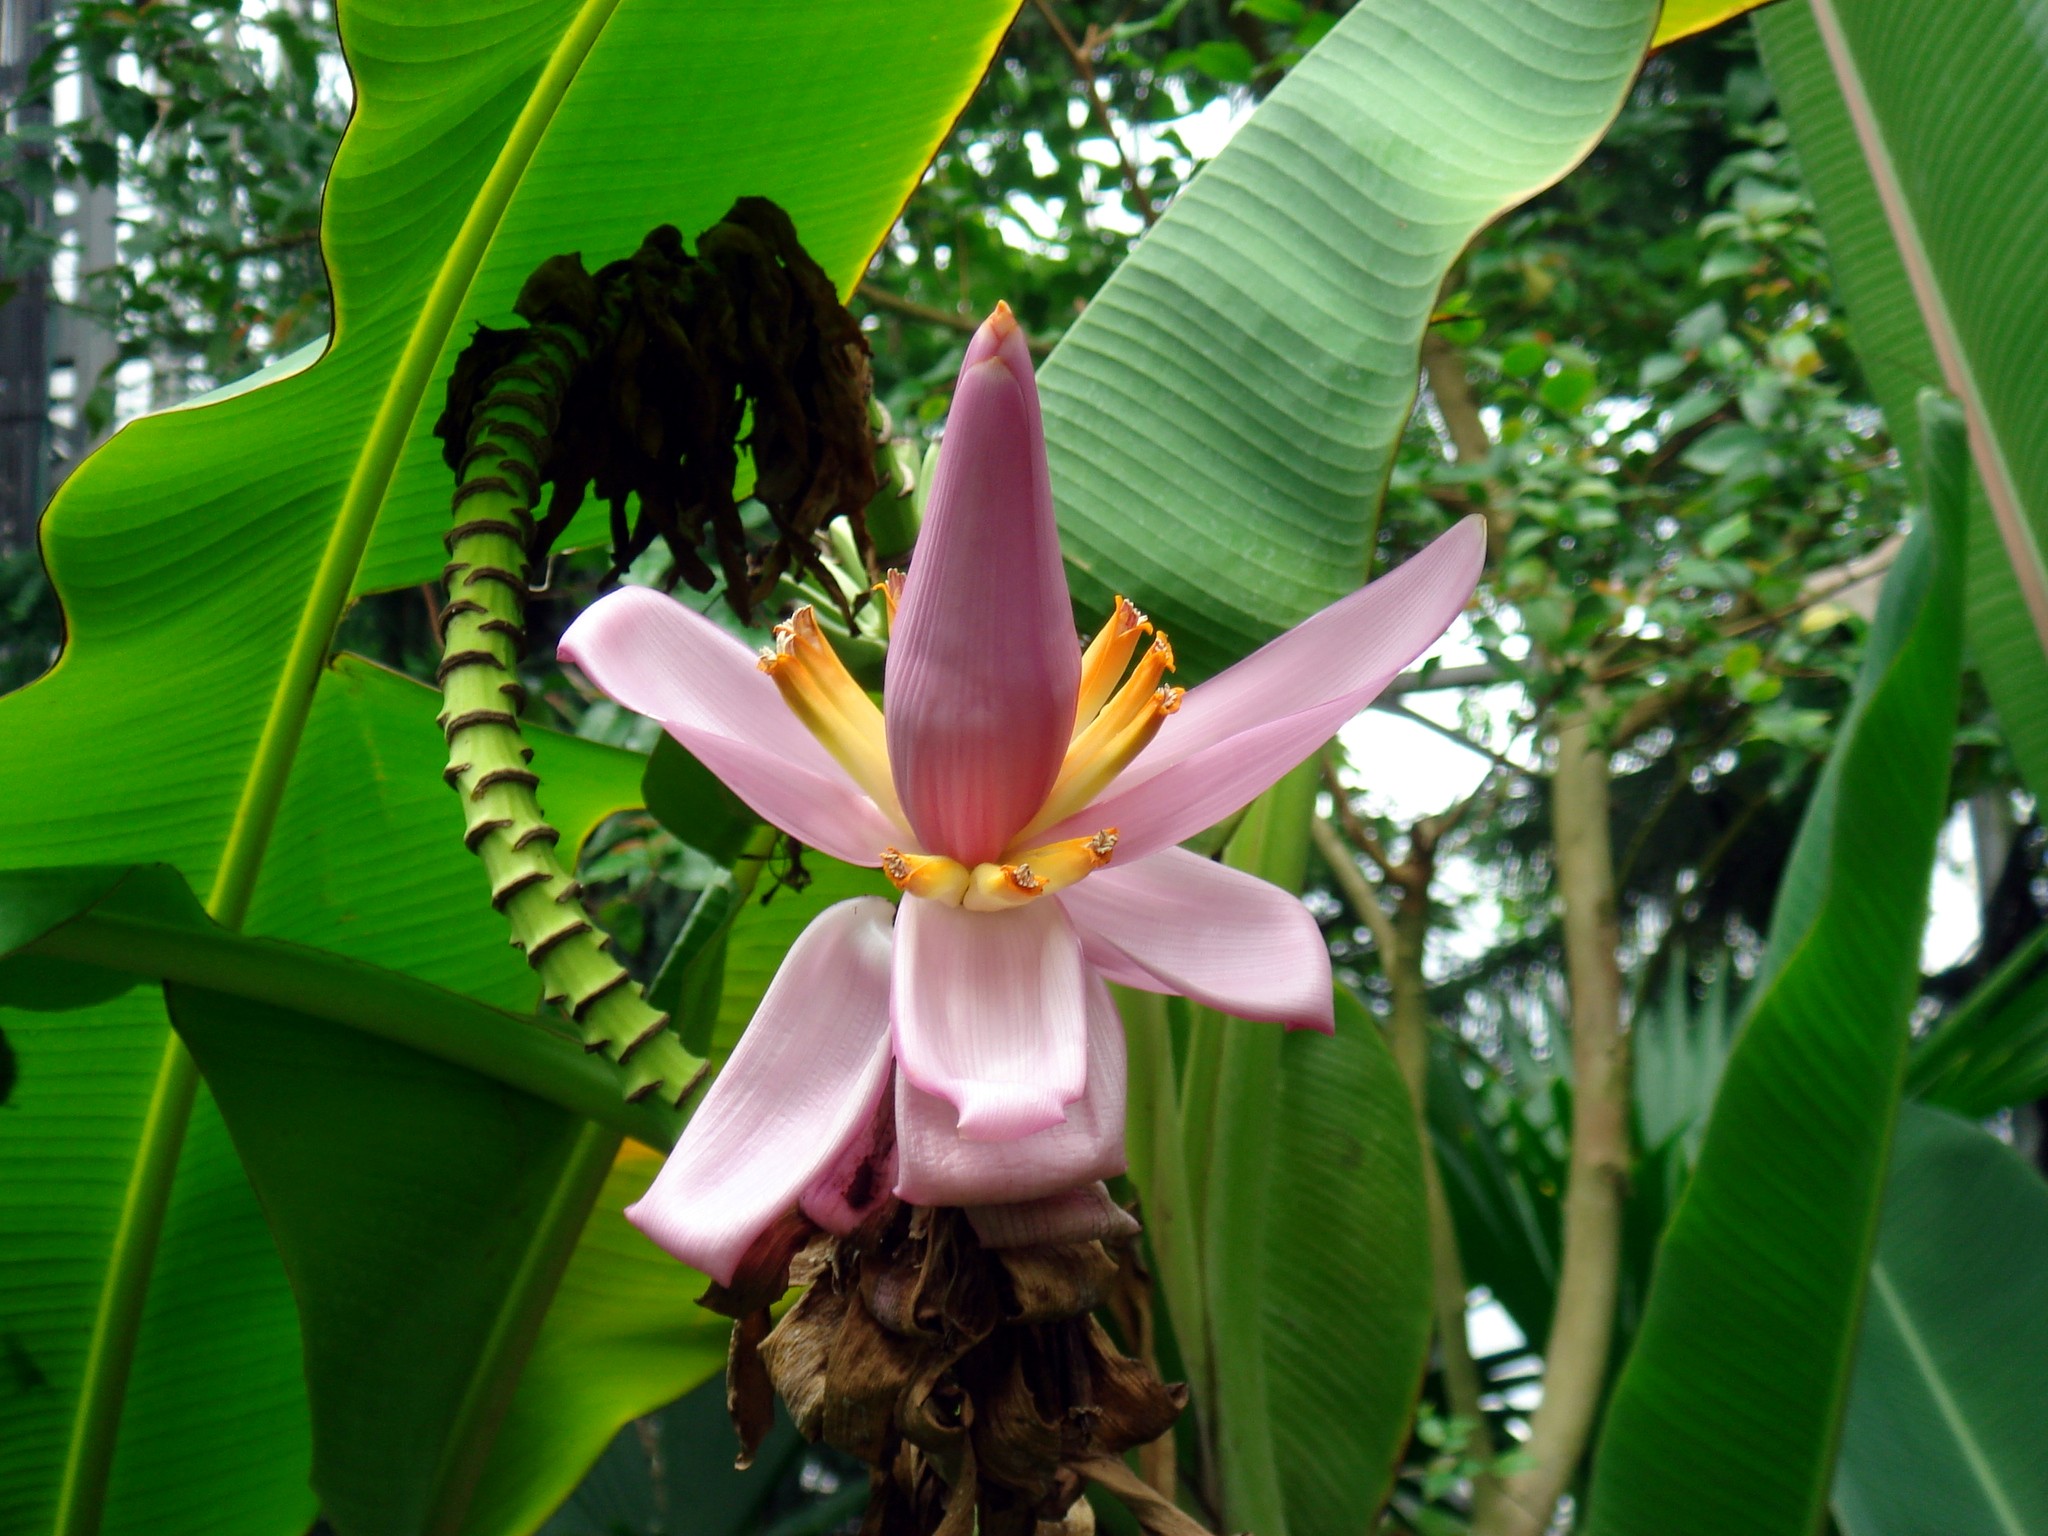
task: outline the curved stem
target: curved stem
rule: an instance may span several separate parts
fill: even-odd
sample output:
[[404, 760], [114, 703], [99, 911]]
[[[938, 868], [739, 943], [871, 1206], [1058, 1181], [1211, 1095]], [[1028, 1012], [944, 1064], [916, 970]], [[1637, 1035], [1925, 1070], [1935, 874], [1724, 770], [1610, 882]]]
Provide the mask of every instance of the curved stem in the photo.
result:
[[621, 1067], [628, 1099], [655, 1095], [679, 1104], [702, 1073], [704, 1063], [685, 1049], [665, 1013], [654, 1011], [582, 910], [582, 887], [564, 868], [557, 854], [558, 832], [544, 819], [517, 717], [524, 691], [516, 679], [528, 578], [527, 549], [543, 454], [571, 379], [592, 350], [590, 340], [565, 326], [544, 323], [530, 329], [521, 359], [498, 370], [486, 384], [471, 419], [454, 501], [456, 525], [446, 539], [451, 557], [444, 575], [450, 601], [443, 611], [442, 716], [450, 752], [444, 776], [462, 798], [466, 845], [483, 859], [490, 878], [492, 904], [507, 916], [517, 946], [540, 977], [544, 992], [581, 1029], [588, 1050], [601, 1051]]
[[99, 1530], [123, 1403], [154, 1260], [168, 1208], [180, 1150], [196, 1096], [199, 1075], [179, 1036], [169, 1030], [118, 1219], [93, 1329], [59, 1491], [54, 1536], [90, 1536]]

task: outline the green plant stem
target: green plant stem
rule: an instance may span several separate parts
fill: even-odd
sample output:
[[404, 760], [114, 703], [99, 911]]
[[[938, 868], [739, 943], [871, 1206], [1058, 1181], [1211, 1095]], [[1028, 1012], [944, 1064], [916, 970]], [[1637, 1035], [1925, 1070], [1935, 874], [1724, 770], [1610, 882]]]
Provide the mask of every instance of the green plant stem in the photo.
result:
[[116, 1226], [106, 1279], [102, 1288], [62, 1475], [53, 1529], [57, 1536], [91, 1536], [100, 1526], [125, 1391], [139, 1333], [150, 1273], [166, 1216], [181, 1146], [196, 1096], [198, 1073], [190, 1055], [176, 1034], [168, 1032]]
[[1603, 704], [1598, 688], [1588, 688], [1575, 709], [1556, 723], [1556, 767], [1551, 786], [1553, 833], [1571, 996], [1573, 1115], [1569, 1172], [1562, 1216], [1562, 1265], [1545, 1363], [1543, 1395], [1524, 1447], [1532, 1465], [1494, 1485], [1492, 1497], [1482, 1494], [1472, 1528], [1475, 1536], [1542, 1536], [1585, 1451], [1606, 1382], [1622, 1245], [1622, 1207], [1628, 1168], [1628, 1044], [1621, 1027], [1622, 992], [1614, 886], [1608, 753], [1590, 723]]
[[[1161, 994], [1116, 987], [1114, 993], [1127, 1040], [1130, 1085], [1127, 1130], [1132, 1176], [1145, 1196], [1142, 1214], [1155, 1269], [1185, 1369], [1195, 1388], [1193, 1399], [1198, 1425], [1209, 1426], [1215, 1413], [1201, 1261], [1188, 1178], [1188, 1143], [1184, 1140], [1168, 1002]], [[1174, 1489], [1159, 1489], [1170, 1498]]]
[[[1267, 1404], [1265, 1344], [1261, 1323], [1268, 1277], [1262, 1260], [1267, 1202], [1266, 1172], [1279, 1086], [1281, 1031], [1268, 1024], [1216, 1018], [1218, 1068], [1211, 1141], [1189, 1143], [1207, 1147], [1211, 1169], [1233, 1169], [1237, 1177], [1208, 1179], [1202, 1243], [1216, 1409], [1215, 1455], [1229, 1528], [1285, 1536], [1285, 1501], [1275, 1457]], [[1310, 759], [1255, 802], [1230, 844], [1225, 861], [1289, 890], [1298, 890], [1304, 878], [1320, 770]]]
[[1428, 923], [1427, 882], [1418, 902], [1404, 893], [1398, 917], [1389, 917], [1336, 828], [1319, 819], [1310, 828], [1312, 840], [1345, 897], [1372, 931], [1392, 996], [1390, 1044], [1413, 1104], [1429, 1223], [1435, 1322], [1449, 1408], [1473, 1426], [1468, 1444], [1478, 1459], [1490, 1459], [1493, 1445], [1481, 1404], [1482, 1387], [1467, 1334], [1467, 1287], [1457, 1237], [1434, 1150], [1427, 1117], [1428, 1039], [1438, 1026], [1428, 1009], [1422, 958]]
[[591, 351], [590, 339], [565, 326], [543, 323], [530, 329], [521, 360], [501, 369], [487, 383], [473, 415], [454, 499], [456, 523], [448, 538], [441, 678], [449, 759], [444, 775], [462, 799], [466, 846], [482, 858], [490, 878], [491, 902], [508, 918], [514, 942], [541, 978], [543, 994], [577, 1025], [588, 1048], [617, 1063], [629, 1101], [655, 1095], [680, 1104], [704, 1070], [610, 952], [581, 906], [582, 887], [564, 868], [556, 852], [560, 834], [544, 819], [517, 717], [524, 692], [516, 679], [528, 575], [527, 546], [540, 485], [541, 445], [553, 431], [570, 379]]
[[435, 1478], [435, 1501], [421, 1528], [423, 1536], [458, 1536], [497, 1437], [497, 1429], [510, 1402], [553, 1297], [620, 1147], [621, 1136], [615, 1131], [588, 1120], [578, 1128], [575, 1141], [540, 1216], [528, 1234], [521, 1265], [507, 1287], [447, 1439], [447, 1452]]

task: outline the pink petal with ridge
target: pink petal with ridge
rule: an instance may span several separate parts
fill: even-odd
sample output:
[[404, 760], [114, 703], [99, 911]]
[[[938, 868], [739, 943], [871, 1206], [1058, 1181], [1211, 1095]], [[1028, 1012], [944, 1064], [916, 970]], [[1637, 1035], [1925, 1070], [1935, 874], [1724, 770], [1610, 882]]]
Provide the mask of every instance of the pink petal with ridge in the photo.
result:
[[673, 598], [646, 588], [626, 587], [602, 597], [579, 616], [559, 642], [559, 658], [576, 665], [597, 688], [628, 709], [655, 719], [763, 818], [804, 843], [844, 862], [873, 867], [884, 849], [903, 838], [903, 830], [864, 793], [792, 713], [745, 643]]
[[1004, 314], [980, 328], [959, 378], [922, 526], [893, 628], [887, 663], [885, 717], [892, 770], [904, 813], [925, 848], [971, 865], [994, 860], [1040, 807], [1057, 776], [1070, 734], [1079, 685], [1080, 654], [1058, 542], [1035, 384], [1022, 332]]
[[1062, 908], [1046, 897], [1006, 912], [976, 912], [914, 898], [903, 901], [898, 917], [891, 1002], [896, 1056], [902, 1074], [914, 1086], [946, 1101], [958, 1112], [960, 1136], [979, 1141], [1012, 1142], [1062, 1121], [1066, 1106], [1083, 1095], [1088, 1073], [1087, 1010], [1080, 943]]
[[1248, 803], [1329, 739], [1450, 626], [1469, 600], [1485, 559], [1483, 520], [1468, 517], [1406, 563], [1308, 619], [1216, 677], [1190, 690], [1153, 742], [1098, 802], [1046, 834], [1047, 841], [1109, 824], [1120, 830], [1119, 857], [1139, 857], [1179, 842]]
[[801, 1193], [869, 1131], [890, 1076], [888, 1013], [891, 935], [889, 902], [866, 896], [837, 904], [819, 915], [792, 945], [744, 1035], [645, 1196], [624, 1213], [663, 1249], [726, 1285], [755, 1239], [798, 1202]]
[[1057, 895], [1080, 933], [1087, 961], [1113, 979], [1147, 990], [1186, 996], [1204, 1005], [1238, 1017], [1330, 1032], [1334, 1029], [1331, 968], [1324, 940], [1311, 914], [1298, 898], [1263, 880], [1178, 848], [1168, 848], [1128, 865], [1116, 863]]
[[833, 1163], [818, 1174], [799, 1198], [804, 1215], [827, 1231], [840, 1236], [852, 1235], [875, 1210], [891, 1197], [898, 1170], [892, 1096], [885, 1085], [873, 1107], [868, 1127], [845, 1146]]
[[1066, 1121], [1019, 1140], [999, 1143], [962, 1138], [952, 1105], [915, 1087], [899, 1070], [896, 1089], [896, 1118], [899, 1156], [898, 1197], [918, 1205], [983, 1206], [1030, 1201], [1084, 1187], [1123, 1172], [1126, 1063], [1122, 1025], [1102, 979], [1086, 977], [1086, 1090], [1066, 1108]]

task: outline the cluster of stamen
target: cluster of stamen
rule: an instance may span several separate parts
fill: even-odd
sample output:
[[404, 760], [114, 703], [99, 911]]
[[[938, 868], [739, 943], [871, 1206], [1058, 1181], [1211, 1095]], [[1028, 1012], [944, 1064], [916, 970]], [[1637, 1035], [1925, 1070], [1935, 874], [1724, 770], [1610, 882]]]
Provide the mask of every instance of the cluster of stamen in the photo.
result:
[[819, 626], [812, 606], [799, 607], [788, 622], [774, 627], [774, 648], [762, 654], [757, 665], [774, 680], [792, 711], [880, 808], [900, 821], [901, 817], [889, 764], [882, 712], [847, 670]]
[[[1146, 747], [1182, 702], [1183, 690], [1162, 681], [1176, 667], [1171, 642], [1133, 605], [1120, 595], [1107, 622], [1086, 648], [1072, 734], [1056, 782], [1039, 812], [1011, 843], [1017, 851], [971, 868], [945, 856], [887, 848], [880, 857], [882, 870], [899, 891], [975, 911], [998, 911], [1020, 906], [1074, 884], [1110, 861], [1118, 842], [1116, 827], [1043, 843], [1036, 840], [1084, 811]], [[846, 670], [807, 605], [774, 630], [775, 646], [760, 658], [759, 667], [774, 680], [789, 707], [884, 812], [903, 822], [891, 775], [882, 712]], [[876, 589], [892, 621], [902, 592], [902, 573], [894, 571]]]
[[1116, 828], [1105, 828], [1088, 836], [1065, 840], [1029, 850], [1008, 861], [984, 863], [970, 868], [944, 856], [903, 852], [893, 847], [884, 851], [881, 862], [884, 873], [898, 889], [915, 896], [976, 911], [1000, 911], [1022, 905], [1072, 885], [1109, 862], [1119, 838]]

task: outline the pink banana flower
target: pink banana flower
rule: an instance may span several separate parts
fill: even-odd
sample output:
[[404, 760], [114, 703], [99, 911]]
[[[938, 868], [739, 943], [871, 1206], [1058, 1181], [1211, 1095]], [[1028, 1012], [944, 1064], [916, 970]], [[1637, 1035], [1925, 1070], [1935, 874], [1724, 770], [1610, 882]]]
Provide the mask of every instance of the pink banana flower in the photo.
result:
[[843, 1234], [890, 1193], [915, 1205], [968, 1207], [989, 1240], [1045, 1241], [1101, 1217], [1096, 1182], [1123, 1171], [1124, 1040], [1105, 982], [1185, 996], [1230, 1015], [1329, 1032], [1333, 1026], [1330, 966], [1316, 923], [1294, 895], [1175, 846], [1249, 802], [1328, 739], [1445, 630], [1470, 598], [1485, 552], [1479, 519], [1467, 519], [1408, 562], [1193, 689], [1170, 686], [1171, 645], [1124, 599], [1085, 650], [1076, 634], [1058, 540], [1037, 392], [1025, 338], [1001, 305], [966, 352], [912, 567], [895, 604], [881, 708], [848, 675], [807, 609], [777, 628], [774, 651], [761, 657], [704, 616], [648, 588], [622, 588], [589, 607], [563, 638], [559, 653], [620, 705], [656, 719], [768, 822], [832, 858], [883, 869], [905, 899], [857, 898], [823, 912], [791, 948], [749, 1027], [647, 1195], [628, 1213], [661, 1247], [727, 1284], [756, 1240], [793, 1208]]

